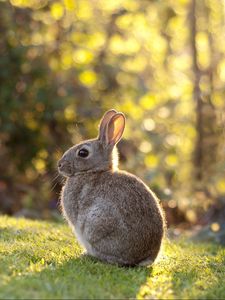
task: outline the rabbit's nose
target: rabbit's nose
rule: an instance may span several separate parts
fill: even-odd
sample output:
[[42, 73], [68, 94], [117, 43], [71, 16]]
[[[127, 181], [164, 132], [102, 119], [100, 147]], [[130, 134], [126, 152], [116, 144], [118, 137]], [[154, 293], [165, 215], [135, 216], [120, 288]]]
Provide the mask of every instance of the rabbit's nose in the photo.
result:
[[58, 163], [58, 168], [62, 168], [63, 166], [63, 164], [60, 160]]

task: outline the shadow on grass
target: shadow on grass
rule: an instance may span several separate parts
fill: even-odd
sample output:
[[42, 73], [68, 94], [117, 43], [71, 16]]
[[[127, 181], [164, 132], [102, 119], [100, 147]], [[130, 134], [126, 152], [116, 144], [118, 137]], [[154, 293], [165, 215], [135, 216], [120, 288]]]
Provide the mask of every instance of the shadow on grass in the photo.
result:
[[[29, 298], [27, 299], [38, 298], [65, 299], [78, 298], [82, 299], [93, 298], [97, 299], [104, 298], [110, 299], [114, 298], [135, 298], [141, 286], [146, 282], [147, 278], [151, 275], [152, 269], [143, 267], [133, 268], [118, 267], [102, 263], [88, 256], [81, 256], [56, 265], [46, 265], [42, 271], [38, 272], [28, 272], [23, 275], [17, 274], [16, 276], [12, 276], [10, 280], [1, 285], [0, 298], [17, 298]], [[23, 255], [22, 251], [19, 255]], [[6, 263], [7, 268], [7, 260]]]

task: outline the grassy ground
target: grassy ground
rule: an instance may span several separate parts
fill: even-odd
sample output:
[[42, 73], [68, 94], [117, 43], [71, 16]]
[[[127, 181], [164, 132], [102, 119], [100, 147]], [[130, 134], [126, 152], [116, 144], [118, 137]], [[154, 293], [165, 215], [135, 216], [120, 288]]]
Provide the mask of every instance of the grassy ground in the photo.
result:
[[70, 230], [66, 225], [28, 220], [22, 219], [18, 220], [6, 217], [0, 217], [0, 298], [31, 298], [49, 298], [53, 299], [60, 298], [82, 298], [113, 299], [136, 298], [171, 299], [175, 298], [182, 299], [225, 299], [225, 249], [212, 244], [192, 244], [186, 241], [181, 242], [166, 242], [160, 259], [153, 267], [123, 268], [104, 264], [85, 256], [81, 256], [82, 252]]

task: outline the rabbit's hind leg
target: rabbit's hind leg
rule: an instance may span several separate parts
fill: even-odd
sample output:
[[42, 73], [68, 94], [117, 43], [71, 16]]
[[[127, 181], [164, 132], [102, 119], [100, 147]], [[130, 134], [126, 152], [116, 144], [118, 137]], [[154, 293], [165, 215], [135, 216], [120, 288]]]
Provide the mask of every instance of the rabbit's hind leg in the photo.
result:
[[104, 253], [96, 252], [94, 256], [101, 261], [107, 263], [114, 265], [121, 266], [121, 267], [123, 266], [127, 266], [125, 267], [133, 266], [131, 267], [135, 266], [135, 265], [128, 262], [129, 261], [124, 261], [122, 258], [111, 255], [106, 254]]
[[153, 260], [149, 257], [145, 259], [138, 263], [138, 266], [151, 266], [153, 264]]

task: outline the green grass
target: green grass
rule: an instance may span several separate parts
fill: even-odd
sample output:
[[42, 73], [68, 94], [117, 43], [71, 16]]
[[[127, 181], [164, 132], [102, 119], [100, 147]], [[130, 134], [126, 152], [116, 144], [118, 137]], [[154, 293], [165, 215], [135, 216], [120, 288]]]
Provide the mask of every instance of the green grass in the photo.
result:
[[166, 241], [159, 261], [151, 267], [125, 268], [109, 265], [81, 255], [82, 251], [67, 225], [61, 224], [10, 218], [3, 216], [0, 220], [0, 298], [31, 298], [49, 298], [53, 299], [60, 298], [73, 298], [122, 299], [126, 298], [181, 299], [225, 299], [225, 249], [212, 244], [193, 244], [187, 241], [173, 242]]

